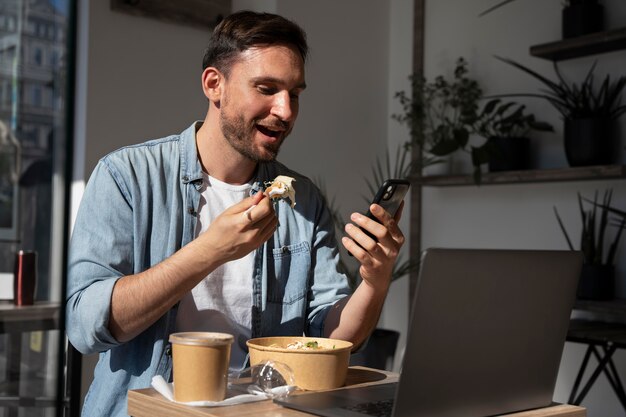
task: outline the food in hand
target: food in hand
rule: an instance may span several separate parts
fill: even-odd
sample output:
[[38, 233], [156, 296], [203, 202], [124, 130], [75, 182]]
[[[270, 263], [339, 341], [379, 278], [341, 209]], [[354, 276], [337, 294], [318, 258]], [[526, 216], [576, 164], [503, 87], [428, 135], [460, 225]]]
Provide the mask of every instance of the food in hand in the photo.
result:
[[295, 190], [291, 184], [296, 181], [294, 178], [282, 175], [278, 175], [272, 182], [267, 183], [267, 187], [264, 192], [269, 198], [275, 200], [284, 199], [288, 198], [290, 200], [292, 209], [295, 205]]

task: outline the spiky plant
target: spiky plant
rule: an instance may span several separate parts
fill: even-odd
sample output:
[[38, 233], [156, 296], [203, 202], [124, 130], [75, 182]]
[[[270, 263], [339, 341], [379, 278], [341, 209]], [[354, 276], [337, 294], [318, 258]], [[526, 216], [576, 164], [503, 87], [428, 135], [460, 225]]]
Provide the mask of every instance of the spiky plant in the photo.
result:
[[552, 64], [558, 81], [554, 81], [523, 65], [511, 59], [496, 56], [497, 59], [517, 68], [538, 80], [547, 88], [538, 93], [507, 94], [506, 97], [534, 97], [546, 100], [559, 112], [564, 119], [575, 119], [595, 117], [610, 119], [616, 119], [626, 111], [626, 105], [621, 103], [621, 95], [626, 85], [626, 76], [620, 76], [616, 81], [612, 81], [608, 73], [597, 89], [594, 84], [594, 74], [596, 63], [591, 66], [581, 83], [568, 82], [561, 72], [556, 61]]
[[[598, 194], [597, 190], [592, 201], [584, 198], [578, 193], [579, 210], [581, 215], [582, 227], [580, 243], [580, 249], [583, 253], [585, 263], [591, 265], [613, 265], [616, 253], [621, 237], [623, 231], [626, 226], [626, 213], [620, 211], [611, 207], [612, 194], [612, 190], [610, 189], [604, 192], [602, 204], [598, 202]], [[609, 212], [620, 213], [624, 216], [618, 224], [619, 227], [608, 250], [606, 258], [603, 257], [604, 253], [604, 246], [606, 231], [609, 221]], [[571, 250], [575, 250], [574, 246], [559, 214], [556, 207], [553, 207], [559, 225]], [[585, 208], [585, 202], [592, 204], [590, 209]]]

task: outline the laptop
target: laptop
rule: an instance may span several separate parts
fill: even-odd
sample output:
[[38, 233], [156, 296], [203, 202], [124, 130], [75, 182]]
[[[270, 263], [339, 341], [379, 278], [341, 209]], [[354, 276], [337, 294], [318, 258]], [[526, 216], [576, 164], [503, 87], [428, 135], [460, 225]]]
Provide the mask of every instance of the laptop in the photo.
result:
[[448, 417], [490, 416], [550, 406], [553, 394], [582, 264], [582, 254], [575, 251], [452, 249], [435, 248], [424, 251], [413, 301], [403, 365], [398, 382], [322, 392], [305, 393], [273, 400], [283, 406], [326, 417], [359, 417], [370, 415]]

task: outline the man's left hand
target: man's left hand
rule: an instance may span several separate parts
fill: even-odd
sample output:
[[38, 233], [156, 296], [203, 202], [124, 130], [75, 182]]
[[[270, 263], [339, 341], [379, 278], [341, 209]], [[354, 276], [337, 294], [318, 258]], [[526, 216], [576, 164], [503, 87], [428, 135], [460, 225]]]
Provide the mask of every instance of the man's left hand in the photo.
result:
[[[378, 204], [371, 204], [370, 211], [379, 221], [379, 223], [359, 213], [352, 213], [351, 217], [352, 223], [346, 225], [345, 230], [348, 235], [342, 238], [343, 245], [361, 264], [359, 271], [361, 278], [375, 289], [386, 292], [390, 283], [393, 268], [401, 247], [406, 239], [398, 226], [404, 204], [402, 203], [394, 218]], [[378, 240], [371, 239], [361, 228], [365, 229]]]

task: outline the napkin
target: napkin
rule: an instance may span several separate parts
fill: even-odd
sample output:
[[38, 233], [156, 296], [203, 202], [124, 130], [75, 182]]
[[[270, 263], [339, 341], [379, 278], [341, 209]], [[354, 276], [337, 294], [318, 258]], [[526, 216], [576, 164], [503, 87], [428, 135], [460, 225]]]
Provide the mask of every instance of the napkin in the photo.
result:
[[265, 400], [279, 396], [287, 395], [296, 388], [292, 386], [283, 386], [274, 388], [266, 392], [257, 387], [252, 385], [247, 388], [248, 394], [238, 394], [229, 389], [227, 393], [227, 398], [222, 401], [202, 401], [182, 402], [174, 400], [173, 389], [173, 383], [168, 383], [160, 374], [152, 378], [151, 384], [153, 388], [167, 399], [173, 402], [190, 406], [215, 407], [233, 405]]

